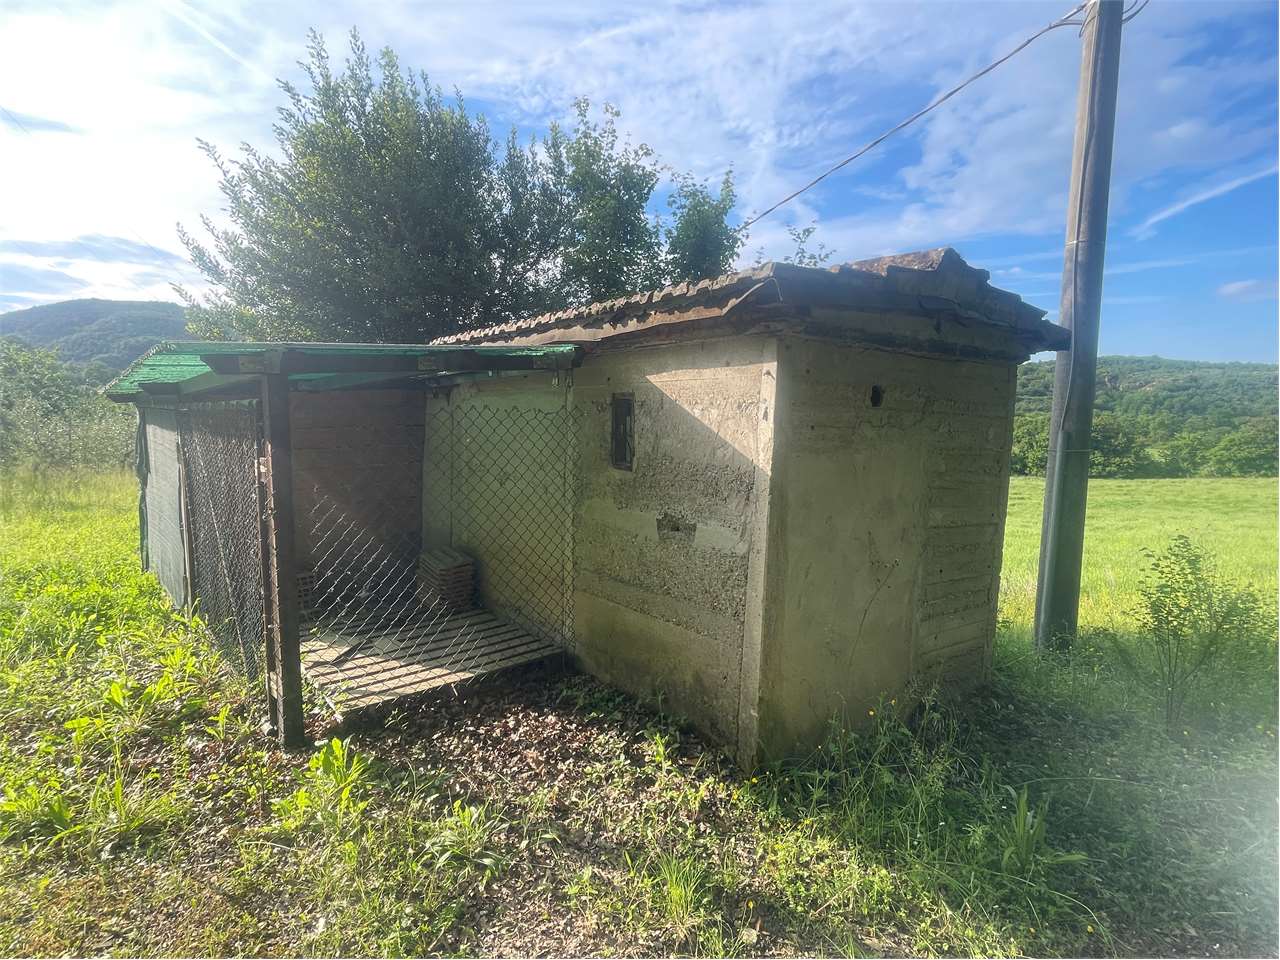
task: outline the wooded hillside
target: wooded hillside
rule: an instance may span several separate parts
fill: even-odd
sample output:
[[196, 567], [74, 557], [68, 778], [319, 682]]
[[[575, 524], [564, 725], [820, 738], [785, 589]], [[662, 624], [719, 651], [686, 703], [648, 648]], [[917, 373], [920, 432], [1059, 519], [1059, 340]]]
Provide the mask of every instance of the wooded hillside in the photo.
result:
[[[1277, 365], [1257, 363], [1224, 363], [1113, 356], [1099, 358], [1092, 475], [1113, 477], [1244, 476], [1272, 476], [1276, 474], [1277, 443]], [[1019, 369], [1013, 463], [1015, 473], [1043, 474], [1047, 448], [1048, 418], [1052, 401], [1054, 361], [1025, 364]]]
[[115, 374], [160, 340], [187, 338], [185, 310], [181, 304], [161, 301], [123, 301], [99, 299], [77, 299], [23, 309], [0, 314], [0, 336], [15, 338], [26, 345], [55, 351], [63, 361], [84, 365], [100, 365]]

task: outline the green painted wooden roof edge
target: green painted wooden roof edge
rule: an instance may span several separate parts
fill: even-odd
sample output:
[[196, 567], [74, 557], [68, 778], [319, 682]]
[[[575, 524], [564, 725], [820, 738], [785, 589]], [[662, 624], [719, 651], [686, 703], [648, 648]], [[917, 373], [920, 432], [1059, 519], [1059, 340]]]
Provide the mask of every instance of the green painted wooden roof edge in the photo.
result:
[[[499, 370], [522, 361], [538, 358], [547, 359], [549, 367], [566, 368], [574, 364], [578, 350], [570, 345], [513, 346], [468, 344], [452, 345], [214, 341], [164, 341], [157, 344], [132, 363], [113, 380], [102, 388], [102, 393], [113, 401], [131, 401], [147, 393], [143, 385], [180, 384], [214, 371], [202, 358], [216, 356], [265, 357], [270, 354], [294, 354], [318, 359], [322, 369], [324, 357], [341, 358], [346, 361], [356, 358], [428, 358], [445, 365], [451, 355], [479, 359], [487, 369]], [[314, 370], [308, 373], [294, 375], [290, 378], [314, 380], [329, 374]], [[350, 372], [350, 364], [346, 363], [333, 375]], [[436, 369], [431, 375], [444, 375], [451, 371]]]

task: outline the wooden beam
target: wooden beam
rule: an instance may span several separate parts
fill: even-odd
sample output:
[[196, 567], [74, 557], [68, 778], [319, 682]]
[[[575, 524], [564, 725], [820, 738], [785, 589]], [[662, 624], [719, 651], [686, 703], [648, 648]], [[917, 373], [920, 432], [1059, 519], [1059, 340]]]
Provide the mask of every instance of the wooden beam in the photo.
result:
[[277, 372], [288, 374], [318, 374], [467, 372], [481, 370], [525, 370], [564, 369], [580, 363], [580, 355], [503, 353], [477, 346], [436, 347], [421, 353], [346, 353], [334, 351], [307, 352], [287, 348], [265, 352], [202, 355], [201, 359], [214, 373], [229, 376], [249, 374], [266, 375]]
[[210, 393], [216, 391], [220, 392], [233, 387], [254, 387], [252, 393], [256, 394], [257, 377], [248, 375], [225, 375], [210, 372], [184, 381], [178, 384], [180, 395], [184, 397]]
[[267, 463], [268, 520], [270, 553], [268, 598], [273, 609], [269, 664], [275, 668], [267, 674], [268, 695], [273, 699], [273, 717], [277, 734], [283, 746], [293, 748], [305, 745], [301, 676], [300, 625], [295, 534], [288, 377], [284, 373], [262, 375], [262, 404]]
[[417, 374], [410, 375], [401, 372], [391, 373], [361, 373], [339, 374], [295, 381], [293, 386], [297, 390], [307, 392], [329, 392], [346, 389], [371, 388], [382, 386], [401, 386], [407, 389], [425, 389], [426, 384], [424, 380], [410, 379]]
[[177, 446], [177, 457], [179, 504], [179, 521], [183, 550], [183, 578], [184, 606], [189, 608], [195, 601], [193, 585], [194, 573], [194, 555], [193, 533], [190, 515], [190, 492], [187, 468], [186, 446], [183, 441], [183, 432], [181, 428], [181, 414], [179, 414], [179, 426]]

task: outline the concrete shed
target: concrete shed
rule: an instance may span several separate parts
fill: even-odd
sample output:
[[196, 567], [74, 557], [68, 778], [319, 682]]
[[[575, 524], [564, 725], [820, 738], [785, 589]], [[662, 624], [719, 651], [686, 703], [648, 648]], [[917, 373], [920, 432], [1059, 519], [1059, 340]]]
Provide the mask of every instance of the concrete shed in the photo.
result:
[[[440, 344], [577, 345], [587, 351], [568, 388], [552, 387], [545, 375], [470, 384], [428, 400], [428, 425], [440, 411], [476, 405], [537, 406], [563, 388], [578, 425], [573, 541], [573, 654], [586, 670], [637, 693], [653, 695], [747, 760], [794, 755], [816, 747], [832, 719], [856, 723], [880, 699], [902, 694], [916, 677], [960, 689], [982, 679], [988, 670], [995, 626], [1017, 366], [1035, 352], [1066, 347], [1069, 334], [946, 248], [820, 270], [772, 263], [736, 274], [444, 339]], [[423, 508], [434, 511], [428, 487]]]
[[[986, 676], [994, 634], [1017, 366], [1034, 352], [1065, 348], [1069, 334], [946, 248], [820, 270], [776, 264], [413, 346], [186, 344], [168, 348], [199, 362], [147, 385], [166, 351], [139, 362], [108, 393], [143, 408], [146, 475], [142, 503], [153, 548], [145, 557], [179, 603], [217, 593], [242, 651], [262, 650], [276, 725], [300, 727], [300, 676], [307, 675], [343, 710], [380, 704], [561, 651], [590, 673], [642, 695], [655, 696], [747, 763], [808, 752], [834, 719], [856, 724], [879, 700], [904, 694], [918, 678], [961, 690]], [[200, 531], [221, 484], [258, 492], [235, 530]], [[230, 598], [230, 577], [211, 574], [240, 544], [240, 570], [259, 564], [258, 605]], [[223, 444], [217, 423], [238, 417], [240, 446]], [[220, 466], [210, 469], [196, 454], [217, 448]]]

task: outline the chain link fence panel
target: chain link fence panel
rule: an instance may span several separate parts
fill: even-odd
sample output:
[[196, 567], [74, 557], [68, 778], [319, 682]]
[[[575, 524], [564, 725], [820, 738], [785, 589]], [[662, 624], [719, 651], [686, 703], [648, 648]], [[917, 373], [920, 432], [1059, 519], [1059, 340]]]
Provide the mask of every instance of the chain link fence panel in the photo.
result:
[[[301, 656], [305, 673], [339, 712], [380, 704], [544, 658], [573, 645], [574, 542], [578, 417], [563, 397], [560, 405], [532, 406], [500, 403], [428, 404], [421, 476], [421, 527], [405, 513], [404, 490], [372, 482], [358, 471], [325, 470], [301, 490], [296, 532], [302, 552], [297, 586], [301, 609]], [[255, 681], [266, 671], [262, 490], [257, 476], [262, 426], [256, 400], [191, 405], [178, 413], [190, 539], [191, 591], [200, 613], [226, 659]]]
[[428, 401], [421, 475], [421, 524], [407, 524], [399, 497], [373, 484], [332, 472], [303, 495], [309, 506], [298, 535], [307, 545], [308, 567], [299, 578], [304, 620], [302, 643], [304, 671], [340, 713], [472, 681], [484, 675], [546, 658], [572, 643], [574, 470], [576, 463], [576, 419], [565, 403], [556, 409], [531, 409], [510, 405], [444, 405]]
[[258, 474], [261, 428], [258, 402], [250, 400], [192, 405], [178, 412], [186, 496], [186, 522], [189, 526], [191, 591], [198, 611], [225, 658], [251, 680], [261, 679], [265, 668], [265, 617], [263, 587], [262, 515]]
[[477, 591], [483, 605], [539, 636], [570, 650], [573, 644], [574, 543], [573, 538], [579, 416], [568, 403], [549, 409], [513, 404], [468, 403], [437, 408], [428, 414], [424, 488], [425, 546], [449, 546], [477, 559]]

